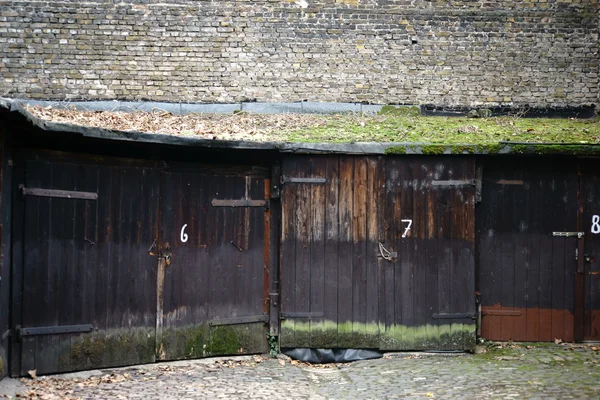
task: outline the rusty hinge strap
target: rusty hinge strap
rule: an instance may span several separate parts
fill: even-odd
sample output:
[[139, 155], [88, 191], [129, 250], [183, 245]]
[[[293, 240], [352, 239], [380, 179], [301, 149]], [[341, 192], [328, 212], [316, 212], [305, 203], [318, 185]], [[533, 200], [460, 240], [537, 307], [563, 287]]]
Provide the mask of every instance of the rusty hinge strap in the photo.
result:
[[269, 200], [260, 200], [238, 199], [212, 199], [211, 205], [217, 207], [269, 207]]
[[439, 313], [437, 314], [433, 314], [433, 318], [436, 319], [477, 319], [477, 314], [469, 313]]
[[56, 326], [40, 327], [24, 328], [20, 328], [18, 334], [20, 337], [27, 336], [50, 335], [58, 334], [79, 333], [85, 333], [93, 331], [93, 325], [89, 324], [82, 325], [72, 325]]
[[473, 180], [434, 180], [430, 183], [434, 186], [445, 186], [449, 187], [464, 186], [475, 186], [477, 181]]
[[303, 319], [318, 318], [322, 318], [324, 317], [324, 313], [320, 312], [290, 312], [288, 313], [281, 313], [281, 319]]
[[263, 315], [247, 316], [240, 317], [221, 319], [215, 319], [208, 322], [209, 326], [214, 326], [233, 325], [251, 323], [256, 323], [260, 322], [267, 323], [269, 318], [267, 314]]
[[288, 177], [284, 177], [286, 176], [282, 177], [282, 184], [291, 183], [298, 183], [317, 184], [323, 184], [327, 182], [327, 178], [310, 178]]
[[23, 196], [51, 197], [58, 198], [76, 199], [91, 200], [98, 200], [98, 194], [93, 192], [67, 191], [63, 190], [46, 189], [38, 188], [28, 188], [21, 185], [19, 187]]

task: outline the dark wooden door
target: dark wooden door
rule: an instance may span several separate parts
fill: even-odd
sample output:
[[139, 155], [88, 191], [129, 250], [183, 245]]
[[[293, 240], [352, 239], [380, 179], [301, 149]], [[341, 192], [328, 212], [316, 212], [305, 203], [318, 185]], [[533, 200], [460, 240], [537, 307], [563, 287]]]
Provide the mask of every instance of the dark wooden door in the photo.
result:
[[582, 226], [584, 234], [584, 250], [582, 268], [583, 293], [575, 294], [584, 296], [583, 307], [583, 340], [596, 341], [600, 340], [600, 177], [598, 160], [588, 160], [582, 163]]
[[284, 183], [282, 194], [281, 291], [281, 328], [280, 343], [282, 347], [347, 348], [379, 348], [379, 278], [378, 241], [382, 236], [384, 181], [384, 163], [382, 157], [328, 156], [294, 156], [285, 158], [282, 169]]
[[385, 241], [381, 247], [382, 256], [387, 260], [382, 268], [381, 293], [382, 297], [380, 315], [385, 331], [381, 333], [381, 348], [386, 350], [415, 349], [465, 349], [474, 346], [476, 325], [473, 319], [475, 314], [474, 263], [474, 215], [475, 167], [473, 159], [443, 157], [389, 157], [386, 166], [386, 184]]
[[487, 339], [496, 340], [533, 341], [574, 340], [575, 287], [577, 236], [554, 236], [553, 232], [577, 232], [577, 162], [571, 158], [558, 162], [551, 158], [488, 159], [483, 166], [484, 173], [482, 201], [478, 206], [479, 288], [482, 308], [482, 336]]
[[270, 212], [268, 208], [269, 189], [268, 170], [248, 168], [197, 167], [187, 170], [169, 170], [162, 173], [158, 252], [160, 256], [158, 278], [157, 355], [159, 359], [169, 360], [217, 355], [258, 353], [267, 351], [265, 325], [268, 313], [269, 233]]
[[146, 253], [155, 236], [158, 199], [156, 171], [151, 168], [122, 164], [108, 165], [85, 159], [69, 160], [62, 155], [47, 159], [34, 157], [24, 162], [22, 173], [18, 174], [20, 187], [15, 197], [13, 256], [14, 265], [23, 267], [15, 269], [13, 297], [14, 322], [13, 375], [24, 375], [31, 369], [39, 374], [152, 362], [154, 358], [156, 309], [155, 304], [156, 262]]

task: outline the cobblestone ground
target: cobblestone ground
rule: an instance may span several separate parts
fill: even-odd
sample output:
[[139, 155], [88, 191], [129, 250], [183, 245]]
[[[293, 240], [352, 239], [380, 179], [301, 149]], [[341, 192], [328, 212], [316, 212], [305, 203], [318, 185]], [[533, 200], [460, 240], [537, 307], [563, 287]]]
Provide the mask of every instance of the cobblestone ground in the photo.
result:
[[600, 398], [600, 352], [591, 346], [549, 345], [540, 347], [521, 344], [501, 349], [495, 348], [484, 354], [472, 355], [426, 355], [417, 353], [389, 355], [381, 359], [334, 365], [311, 366], [301, 363], [255, 356], [229, 359], [213, 359], [167, 363], [75, 374], [22, 380], [28, 386], [23, 396], [42, 399], [70, 398], [93, 399], [215, 399], [228, 398], [251, 399], [335, 399], [466, 398], [486, 399], [499, 398], [541, 398], [545, 399]]

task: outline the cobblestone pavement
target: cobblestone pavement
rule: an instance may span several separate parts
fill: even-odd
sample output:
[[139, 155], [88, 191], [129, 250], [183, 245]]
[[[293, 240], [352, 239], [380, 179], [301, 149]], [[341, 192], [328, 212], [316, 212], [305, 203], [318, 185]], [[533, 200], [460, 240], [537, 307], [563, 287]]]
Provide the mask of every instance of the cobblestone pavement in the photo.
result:
[[388, 355], [382, 359], [363, 361], [346, 364], [312, 366], [294, 361], [264, 358], [259, 356], [212, 359], [166, 363], [22, 380], [26, 386], [25, 396], [42, 399], [70, 398], [93, 399], [300, 399], [326, 399], [475, 398], [479, 399], [504, 398], [541, 398], [545, 399], [600, 398], [600, 352], [591, 346], [551, 345], [539, 346], [520, 344], [501, 349], [495, 348], [484, 354], [472, 355], [428, 355], [416, 353]]

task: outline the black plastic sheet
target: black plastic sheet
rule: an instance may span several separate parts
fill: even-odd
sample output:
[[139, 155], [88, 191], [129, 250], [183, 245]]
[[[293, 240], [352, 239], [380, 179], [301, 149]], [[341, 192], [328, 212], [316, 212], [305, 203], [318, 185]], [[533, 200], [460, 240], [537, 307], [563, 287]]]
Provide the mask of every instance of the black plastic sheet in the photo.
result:
[[317, 364], [328, 363], [340, 363], [364, 360], [380, 358], [384, 355], [380, 351], [364, 349], [323, 349], [301, 348], [294, 348], [292, 349], [284, 349], [282, 352], [293, 359], [304, 362]]

